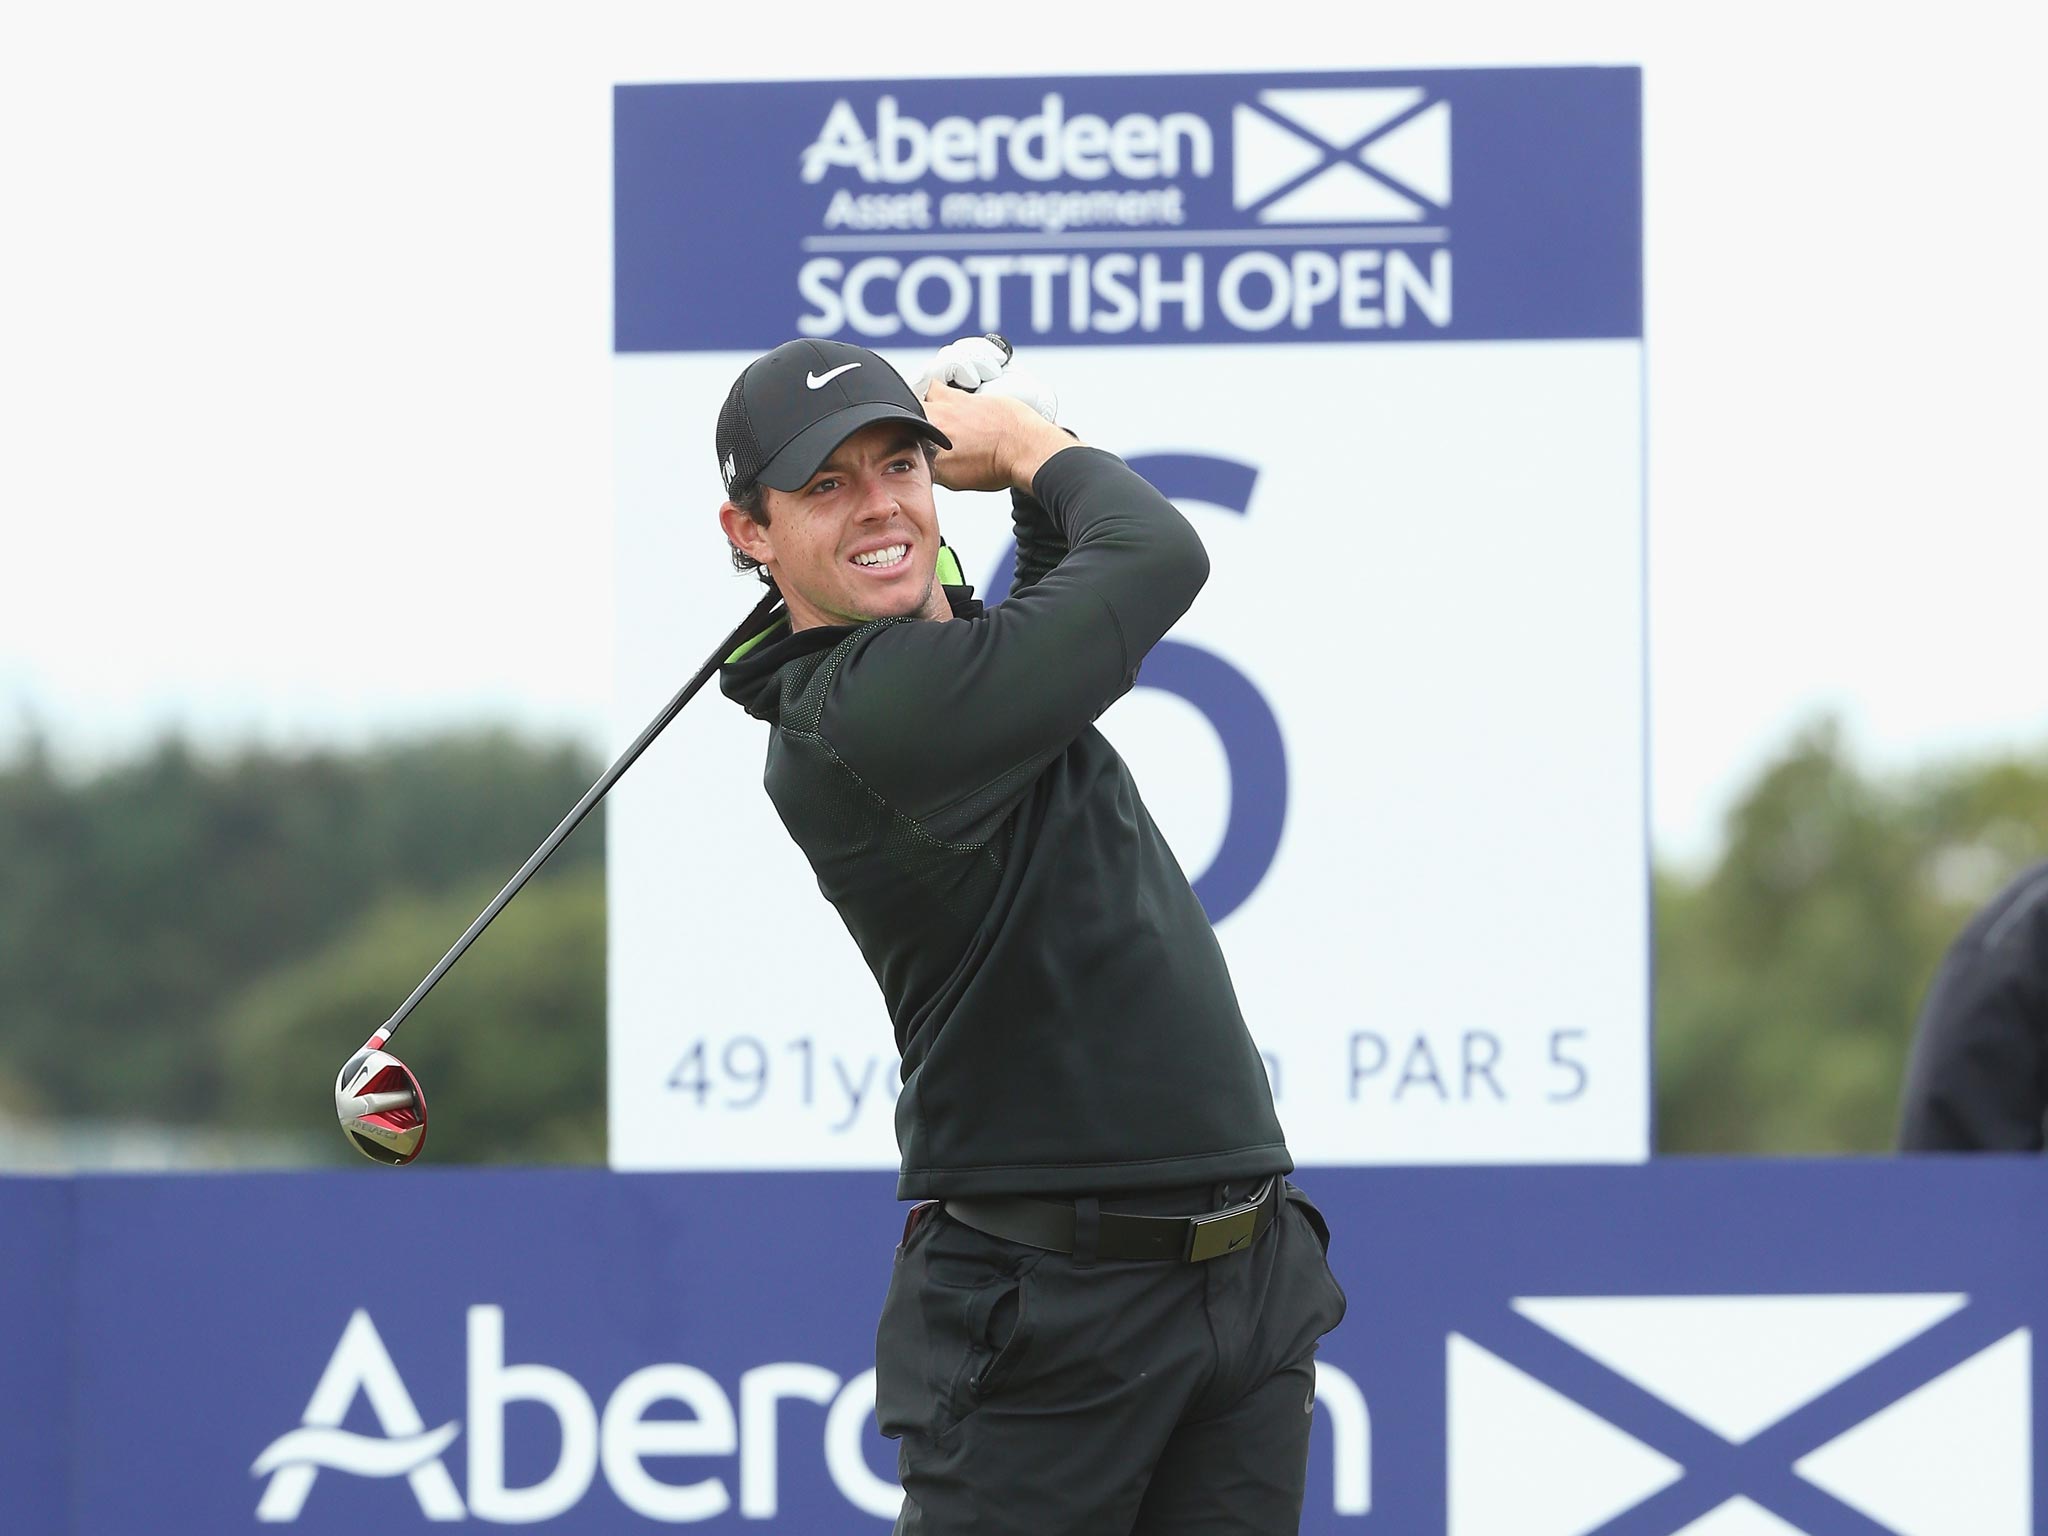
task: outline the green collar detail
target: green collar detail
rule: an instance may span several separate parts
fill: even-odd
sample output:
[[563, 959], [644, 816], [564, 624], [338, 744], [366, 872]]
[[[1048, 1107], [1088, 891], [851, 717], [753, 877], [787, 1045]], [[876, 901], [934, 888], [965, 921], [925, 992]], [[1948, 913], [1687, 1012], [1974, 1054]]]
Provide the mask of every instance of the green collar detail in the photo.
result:
[[777, 615], [772, 623], [756, 635], [742, 644], [727, 657], [725, 665], [736, 663], [788, 627], [788, 616], [785, 612]]

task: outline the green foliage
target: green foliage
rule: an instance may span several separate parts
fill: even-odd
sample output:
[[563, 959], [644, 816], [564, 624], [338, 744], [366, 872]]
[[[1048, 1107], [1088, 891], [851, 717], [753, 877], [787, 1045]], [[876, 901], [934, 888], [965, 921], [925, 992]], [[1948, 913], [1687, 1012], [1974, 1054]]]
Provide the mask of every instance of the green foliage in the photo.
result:
[[[364, 753], [249, 753], [213, 761], [176, 742], [83, 782], [66, 778], [34, 747], [0, 773], [0, 1113], [169, 1121], [300, 1132], [316, 1127], [336, 1161], [353, 1159], [332, 1124], [332, 1080], [343, 1059], [398, 1005], [597, 773], [584, 754], [492, 733], [381, 747]], [[1724, 854], [1698, 878], [1661, 870], [1654, 885], [1659, 1146], [1664, 1152], [1783, 1153], [1881, 1152], [1892, 1143], [1900, 1078], [1914, 1017], [1944, 949], [1972, 913], [2027, 863], [2048, 855], [2048, 761], [1964, 764], [1904, 780], [1869, 778], [1852, 763], [1835, 726], [1810, 729], [1761, 775], [1730, 817]], [[601, 828], [581, 829], [408, 1021], [398, 1043], [433, 1105], [432, 1161], [598, 1161], [604, 1156], [604, 923]]]
[[[501, 732], [391, 745], [358, 754], [247, 752], [215, 762], [173, 739], [142, 759], [76, 783], [62, 777], [37, 749], [0, 771], [0, 1001], [10, 1075], [45, 1115], [204, 1122], [228, 1118], [216, 1031], [224, 1008], [258, 978], [332, 943], [380, 903], [407, 893], [428, 896], [508, 877], [596, 775], [596, 765], [570, 747], [535, 748]], [[593, 870], [603, 854], [599, 815], [556, 855], [559, 864]], [[367, 1025], [347, 1031], [359, 1040], [411, 989], [410, 979]], [[438, 938], [441, 950], [466, 926], [474, 908]]]
[[1920, 1002], [1947, 946], [1973, 912], [2026, 864], [2048, 853], [2048, 765], [2010, 762], [1955, 767], [1900, 785], [1873, 784], [1848, 761], [1837, 726], [1825, 722], [1805, 732], [1744, 797], [1730, 818], [1728, 844], [1714, 869], [1694, 882], [1663, 872], [1655, 885], [1658, 1141], [1662, 1152], [1779, 1153], [1878, 1152], [1893, 1142], [1902, 1069]]
[[[566, 876], [537, 875], [403, 1024], [391, 1047], [417, 1075], [431, 1109], [427, 1156], [436, 1163], [501, 1161], [602, 1162], [605, 1154], [605, 911], [602, 873], [587, 868]], [[334, 943], [252, 986], [228, 1012], [219, 1033], [226, 1073], [225, 1102], [245, 1125], [294, 1129], [332, 1123], [332, 1083], [341, 1064], [399, 1004], [496, 893], [493, 883], [434, 898], [400, 895], [382, 902]], [[362, 1162], [336, 1130], [329, 1144], [333, 1161]]]

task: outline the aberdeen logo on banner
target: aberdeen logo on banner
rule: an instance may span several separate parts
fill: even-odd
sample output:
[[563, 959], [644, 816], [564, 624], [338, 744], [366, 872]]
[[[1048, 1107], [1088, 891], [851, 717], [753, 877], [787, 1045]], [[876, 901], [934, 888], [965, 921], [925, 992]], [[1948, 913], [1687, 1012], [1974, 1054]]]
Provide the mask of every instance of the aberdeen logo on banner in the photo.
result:
[[[813, 1362], [776, 1361], [745, 1370], [731, 1395], [712, 1374], [691, 1365], [664, 1361], [631, 1372], [601, 1404], [576, 1376], [552, 1364], [506, 1362], [504, 1309], [474, 1304], [467, 1311], [467, 1421], [466, 1492], [459, 1489], [447, 1462], [466, 1424], [455, 1419], [430, 1429], [368, 1310], [354, 1311], [318, 1379], [298, 1425], [261, 1449], [249, 1471], [264, 1483], [255, 1514], [264, 1523], [295, 1523], [304, 1514], [319, 1478], [406, 1479], [421, 1516], [434, 1523], [466, 1518], [517, 1525], [553, 1520], [583, 1505], [601, 1475], [628, 1512], [654, 1522], [696, 1524], [733, 1513], [748, 1521], [772, 1520], [782, 1513], [780, 1405], [795, 1399], [825, 1408], [820, 1454], [831, 1485], [845, 1504], [833, 1517], [893, 1520], [902, 1502], [900, 1487], [871, 1469], [861, 1444], [874, 1414], [873, 1369], [845, 1378]], [[1331, 1470], [1330, 1505], [1336, 1515], [1363, 1514], [1370, 1506], [1369, 1409], [1357, 1384], [1341, 1370], [1321, 1366], [1310, 1406], [1322, 1405], [1338, 1447]], [[517, 1464], [507, 1453], [506, 1420], [512, 1406], [553, 1419], [555, 1451], [546, 1465]], [[687, 1480], [665, 1479], [645, 1464], [650, 1458], [735, 1460], [731, 1476], [716, 1467]], [[379, 1427], [375, 1435], [341, 1428], [359, 1398]]]
[[[454, 1421], [428, 1431], [368, 1312], [355, 1311], [314, 1390], [298, 1428], [277, 1438], [259, 1454], [251, 1469], [252, 1476], [268, 1479], [256, 1512], [260, 1521], [287, 1522], [298, 1519], [321, 1469], [372, 1478], [407, 1477], [423, 1514], [434, 1520], [462, 1519], [465, 1509], [441, 1457], [460, 1432]], [[364, 1398], [383, 1432], [381, 1437], [348, 1432], [339, 1427], [358, 1395]]]
[[[1093, 342], [1619, 338], [1640, 336], [1639, 75], [1630, 69], [1558, 69], [1265, 76], [1164, 76], [620, 87], [616, 97], [618, 350], [749, 350], [798, 333], [893, 344], [997, 329], [1018, 340]], [[748, 211], [738, 227], [688, 215], [738, 206]]]
[[[697, 1367], [673, 1362], [645, 1366], [621, 1380], [601, 1407], [574, 1375], [554, 1365], [506, 1362], [504, 1311], [495, 1305], [468, 1308], [466, 1499], [442, 1459], [464, 1426], [453, 1420], [430, 1432], [368, 1311], [354, 1311], [313, 1392], [299, 1427], [276, 1438], [257, 1455], [250, 1474], [267, 1480], [255, 1511], [262, 1522], [296, 1522], [323, 1472], [363, 1478], [406, 1478], [426, 1519], [530, 1523], [559, 1517], [583, 1502], [601, 1469], [611, 1490], [630, 1512], [660, 1522], [698, 1522], [722, 1515], [734, 1506], [734, 1489], [715, 1473], [685, 1482], [664, 1481], [644, 1464], [654, 1457], [737, 1458], [738, 1512], [747, 1519], [770, 1519], [779, 1511], [777, 1403], [792, 1398], [825, 1405], [822, 1456], [833, 1485], [855, 1510], [892, 1519], [902, 1499], [899, 1487], [870, 1470], [860, 1443], [875, 1403], [872, 1369], [845, 1380], [822, 1365], [775, 1361], [743, 1372], [737, 1405], [715, 1378]], [[506, 1418], [515, 1403], [550, 1414], [559, 1435], [552, 1465], [507, 1469]], [[359, 1395], [367, 1403], [383, 1434], [355, 1434], [339, 1427]], [[688, 1418], [666, 1417], [650, 1412], [659, 1404], [682, 1405]]]
[[1497, 1333], [1492, 1349], [1454, 1331], [1447, 1344], [1447, 1536], [1570, 1536], [1624, 1530], [1631, 1536], [1862, 1536], [1880, 1529], [1908, 1536], [2029, 1536], [2032, 1530], [2031, 1330], [1980, 1322], [1962, 1294], [1841, 1294], [1523, 1297], [1511, 1303], [1518, 1325]]

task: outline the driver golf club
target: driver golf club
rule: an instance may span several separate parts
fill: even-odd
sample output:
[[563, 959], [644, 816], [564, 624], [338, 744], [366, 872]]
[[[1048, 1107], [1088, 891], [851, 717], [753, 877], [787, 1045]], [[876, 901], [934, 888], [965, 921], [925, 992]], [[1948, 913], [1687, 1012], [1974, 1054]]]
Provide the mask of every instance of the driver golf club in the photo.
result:
[[[348, 1142], [373, 1160], [399, 1166], [415, 1160], [424, 1148], [427, 1128], [426, 1102], [416, 1075], [384, 1047], [410, 1013], [573, 830], [737, 647], [759, 635], [781, 596], [772, 589], [614, 763], [596, 781], [394, 1013], [342, 1066], [335, 1082], [335, 1105], [340, 1126]], [[1024, 391], [1029, 403], [1052, 419], [1051, 394], [1032, 380]], [[1001, 349], [1006, 365], [1014, 351], [1005, 338], [992, 332], [986, 337]]]
[[384, 1046], [417, 1005], [701, 687], [735, 648], [757, 635], [781, 599], [772, 589], [623, 753], [588, 790], [389, 1019], [342, 1066], [335, 1083], [335, 1106], [341, 1129], [351, 1145], [375, 1161], [402, 1166], [418, 1157], [426, 1142], [427, 1104], [415, 1074]]

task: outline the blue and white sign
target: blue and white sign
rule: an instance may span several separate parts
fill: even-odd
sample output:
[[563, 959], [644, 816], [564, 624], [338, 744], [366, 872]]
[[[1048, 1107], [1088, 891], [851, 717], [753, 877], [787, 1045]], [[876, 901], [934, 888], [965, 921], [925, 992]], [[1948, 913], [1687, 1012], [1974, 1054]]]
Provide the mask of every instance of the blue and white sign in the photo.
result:
[[[1640, 1160], [1648, 1151], [1648, 885], [1645, 825], [1639, 76], [1628, 69], [621, 87], [616, 96], [617, 735], [628, 740], [753, 600], [717, 530], [712, 425], [732, 379], [752, 356], [800, 332], [864, 342], [913, 376], [938, 342], [998, 329], [1061, 395], [1063, 424], [1136, 464], [1190, 515], [1212, 555], [1209, 587], [1104, 722], [1216, 924], [1296, 1157], [1307, 1164]], [[615, 791], [609, 812], [611, 1160], [622, 1169], [891, 1167], [896, 1058], [877, 988], [760, 789], [763, 728], [717, 697], [702, 699]], [[978, 588], [999, 598], [1010, 568], [1007, 497], [941, 495], [941, 525]]]
[[[0, 1319], [0, 1454], [7, 1530], [99, 1536], [427, 1531], [457, 1519], [575, 1534], [687, 1527], [733, 1533], [885, 1532], [901, 1497], [873, 1417], [872, 1338], [901, 1216], [884, 1173], [665, 1175], [410, 1172], [0, 1184], [0, 1224], [50, 1242], [35, 1258], [45, 1302]], [[2031, 1536], [2047, 1470], [2033, 1454], [2047, 1366], [2037, 1341], [2048, 1320], [2048, 1168], [2036, 1159], [1654, 1164], [1642, 1168], [1329, 1170], [1305, 1181], [1334, 1228], [1331, 1258], [1351, 1311], [1321, 1348], [1303, 1532], [1325, 1536]]]
[[998, 329], [1020, 344], [1464, 339], [1619, 339], [1640, 337], [1639, 75], [1629, 68], [1238, 76], [1151, 76], [621, 87], [616, 96], [617, 346], [621, 352], [761, 351], [796, 333], [896, 346]]

